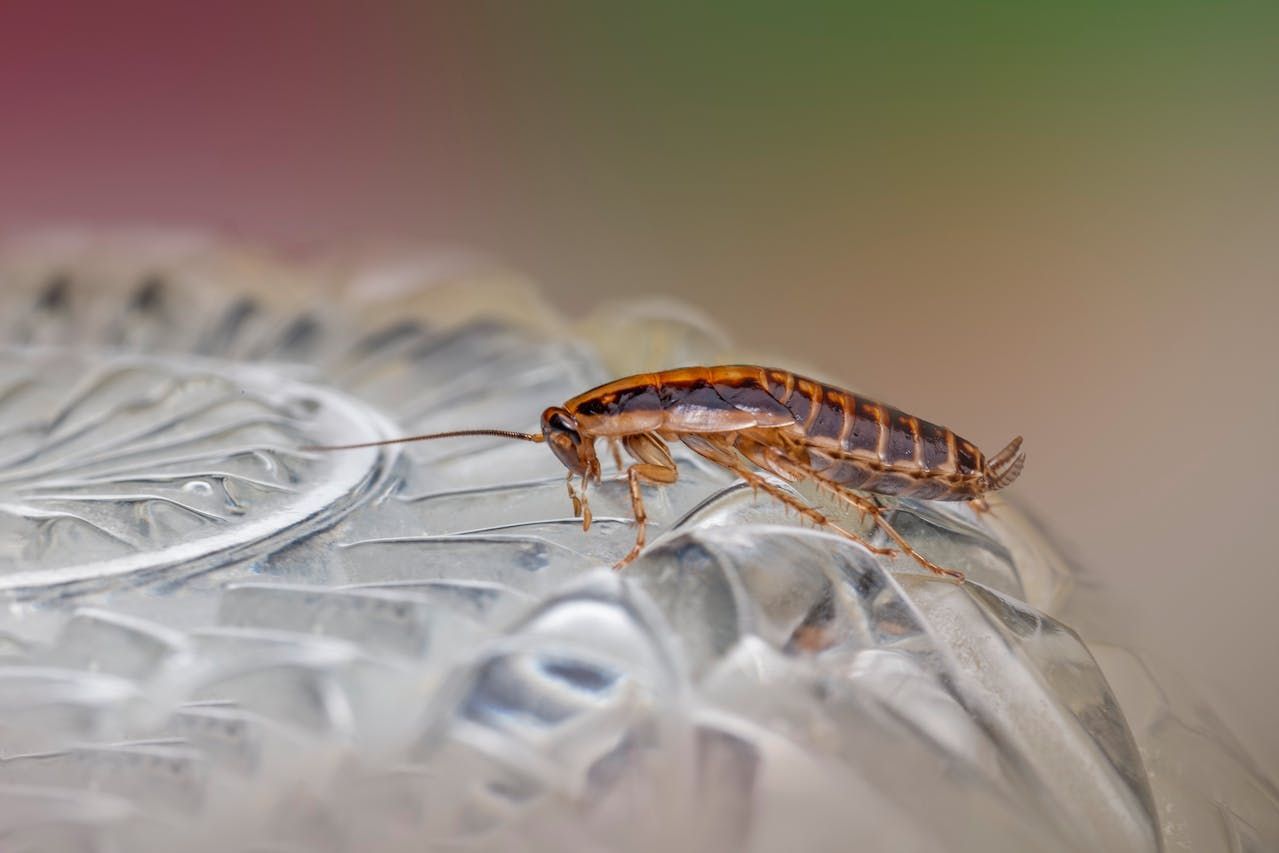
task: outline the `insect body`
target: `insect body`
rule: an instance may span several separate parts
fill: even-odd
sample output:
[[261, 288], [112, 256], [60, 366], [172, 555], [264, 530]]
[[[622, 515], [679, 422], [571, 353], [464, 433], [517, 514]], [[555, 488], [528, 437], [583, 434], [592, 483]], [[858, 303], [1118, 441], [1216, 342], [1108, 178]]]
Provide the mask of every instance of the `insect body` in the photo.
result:
[[[619, 444], [634, 461], [626, 470], [637, 531], [635, 546], [615, 565], [618, 569], [632, 561], [645, 545], [646, 516], [640, 486], [671, 484], [679, 477], [667, 443], [676, 440], [823, 526], [828, 526], [878, 553], [891, 553], [834, 524], [815, 508], [761, 476], [756, 467], [791, 482], [809, 481], [868, 516], [909, 555], [933, 572], [962, 580], [962, 573], [936, 565], [913, 548], [889, 523], [878, 504], [862, 493], [908, 496], [926, 500], [979, 501], [985, 493], [1006, 487], [1016, 479], [1025, 463], [1019, 436], [991, 459], [952, 431], [853, 393], [782, 370], [755, 366], [688, 367], [632, 376], [601, 385], [543, 413], [541, 434], [477, 430], [433, 434], [345, 447], [358, 447], [462, 435], [489, 434], [547, 444], [568, 471], [568, 491], [576, 513], [588, 530], [591, 518], [586, 496], [587, 483], [600, 481], [600, 465], [594, 447], [599, 438], [608, 441], [621, 468]], [[573, 490], [573, 478], [580, 479], [580, 491]]]

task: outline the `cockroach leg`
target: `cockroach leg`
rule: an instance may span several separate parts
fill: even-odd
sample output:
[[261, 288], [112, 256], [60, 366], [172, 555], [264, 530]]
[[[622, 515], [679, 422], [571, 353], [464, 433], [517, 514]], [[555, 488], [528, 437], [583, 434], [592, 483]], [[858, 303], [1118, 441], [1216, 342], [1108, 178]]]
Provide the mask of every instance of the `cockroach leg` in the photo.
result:
[[583, 531], [588, 531], [592, 522], [592, 514], [586, 496], [586, 478], [583, 479], [580, 493], [574, 489], [572, 481], [574, 473], [570, 471], [567, 478], [566, 483], [568, 494], [572, 503], [575, 518], [583, 518]]
[[820, 527], [828, 527], [875, 554], [886, 556], [895, 555], [894, 551], [874, 546], [862, 537], [837, 525], [816, 509], [797, 497], [771, 483], [749, 467], [742, 461], [728, 440], [703, 435], [685, 438], [685, 444], [700, 455], [717, 464], [728, 469], [748, 483], [757, 494], [760, 489]]
[[[809, 480], [819, 486], [829, 488], [825, 482], [811, 477], [808, 472], [788, 459], [774, 448], [756, 443], [749, 443], [742, 450], [753, 461], [789, 481]], [[796, 499], [787, 493], [777, 490], [768, 491], [788, 506], [798, 508], [802, 514], [819, 524], [830, 528], [876, 555], [892, 557], [898, 553], [892, 549], [876, 547], [863, 537], [850, 531], [831, 521], [819, 512], [808, 505], [801, 503], [796, 506]], [[767, 481], [761, 480], [761, 488], [767, 488]]]
[[586, 475], [583, 475], [581, 480], [580, 489], [577, 496], [581, 506], [583, 523], [583, 531], [589, 531], [592, 521], [593, 516], [587, 498], [587, 489], [588, 479]]
[[609, 437], [608, 442], [610, 449], [616, 467], [620, 472], [624, 466], [620, 443], [616, 437]]
[[843, 499], [866, 514], [871, 515], [878, 526], [901, 547], [903, 551], [924, 567], [936, 574], [951, 578], [961, 584], [965, 581], [966, 575], [958, 570], [948, 569], [937, 565], [917, 551], [891, 524], [883, 514], [880, 506], [869, 499], [850, 491], [839, 489], [836, 493]]
[[[864, 517], [868, 515], [911, 557], [934, 573], [952, 578], [961, 583], [965, 577], [963, 573], [936, 565], [917, 551], [895, 530], [884, 516], [878, 503], [816, 477], [778, 452], [770, 452], [767, 447], [753, 442], [744, 448], [770, 468], [793, 480], [807, 479], [837, 496], [857, 509]], [[716, 440], [709, 436], [700, 436], [695, 440], [684, 440], [690, 448], [714, 462], [732, 471], [753, 485], [767, 492], [819, 524], [833, 529], [877, 554], [892, 556], [894, 551], [873, 546], [864, 539], [827, 520], [823, 515], [787, 493], [773, 486], [745, 465], [735, 452], [733, 446], [722, 439]]]
[[574, 518], [580, 518], [582, 515], [582, 503], [573, 487], [572, 481], [575, 473], [570, 470], [566, 480], [567, 491], [573, 507]]
[[844, 528], [832, 521], [819, 511], [793, 495], [779, 488], [743, 466], [733, 471], [745, 479], [754, 487], [765, 492], [789, 507], [798, 511], [801, 515], [820, 527], [827, 527], [848, 539], [862, 546], [873, 554], [892, 557], [897, 554], [894, 550], [875, 546], [863, 537]]
[[967, 501], [969, 507], [976, 513], [980, 514], [988, 512], [991, 510], [990, 504], [983, 497], [979, 497]]
[[646, 529], [647, 517], [640, 489], [641, 483], [653, 485], [667, 485], [675, 482], [678, 477], [677, 468], [645, 463], [638, 463], [627, 468], [627, 474], [634, 519], [636, 526], [636, 541], [631, 550], [612, 567], [616, 570], [620, 570], [634, 560], [642, 550], [646, 542]]
[[646, 530], [647, 518], [640, 488], [639, 477], [635, 466], [628, 470], [628, 481], [630, 492], [634, 522], [636, 526], [636, 540], [631, 550], [613, 566], [614, 570], [620, 570], [634, 560], [642, 550], [646, 543]]

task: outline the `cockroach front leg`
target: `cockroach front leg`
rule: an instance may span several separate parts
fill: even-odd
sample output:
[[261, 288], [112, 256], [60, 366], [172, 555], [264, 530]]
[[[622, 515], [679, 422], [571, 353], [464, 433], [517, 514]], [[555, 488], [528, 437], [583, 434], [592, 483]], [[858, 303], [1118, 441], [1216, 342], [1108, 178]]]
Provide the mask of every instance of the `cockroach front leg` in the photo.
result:
[[567, 492], [573, 507], [574, 517], [579, 519], [582, 514], [582, 505], [580, 500], [573, 487], [572, 481], [574, 474], [570, 469], [567, 475], [566, 482]]
[[588, 531], [592, 521], [592, 514], [586, 496], [586, 483], [584, 477], [581, 494], [574, 490], [572, 481], [574, 474], [570, 470], [566, 482], [568, 494], [573, 505], [574, 517], [583, 519], [583, 530]]
[[637, 463], [626, 469], [634, 519], [636, 526], [636, 541], [631, 550], [612, 567], [616, 570], [620, 570], [634, 560], [642, 550], [646, 542], [646, 528], [647, 518], [640, 488], [641, 483], [653, 485], [666, 485], [676, 482], [678, 475], [677, 468], [653, 464]]

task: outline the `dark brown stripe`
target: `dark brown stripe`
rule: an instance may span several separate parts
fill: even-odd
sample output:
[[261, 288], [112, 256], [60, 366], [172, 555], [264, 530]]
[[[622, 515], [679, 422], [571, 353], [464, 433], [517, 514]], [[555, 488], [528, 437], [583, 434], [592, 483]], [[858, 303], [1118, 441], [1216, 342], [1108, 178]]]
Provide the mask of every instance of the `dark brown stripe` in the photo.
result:
[[958, 472], [965, 477], [980, 474], [980, 453], [975, 446], [966, 440], [956, 436], [956, 446], [958, 466]]
[[716, 387], [703, 378], [671, 382], [665, 382], [659, 387], [658, 394], [663, 410], [686, 409], [698, 408], [712, 410], [728, 410], [735, 407], [730, 402], [725, 400]]
[[837, 446], [843, 425], [843, 409], [839, 404], [838, 395], [827, 391], [820, 400], [819, 409], [813, 421], [806, 430], [808, 437], [816, 439], [825, 439]]
[[917, 464], [917, 442], [919, 426], [917, 419], [897, 409], [888, 409], [889, 431], [886, 447], [885, 462], [890, 465]]
[[744, 378], [734, 382], [716, 382], [712, 388], [722, 399], [735, 408], [752, 413], [764, 413], [777, 419], [789, 419], [793, 416], [789, 409], [782, 405], [758, 379]]
[[943, 470], [949, 460], [949, 445], [947, 441], [944, 428], [925, 421], [920, 421], [919, 426], [922, 446], [921, 461], [924, 471], [936, 471]]
[[645, 384], [624, 388], [583, 400], [577, 407], [577, 412], [588, 416], [614, 415], [626, 412], [645, 410], [657, 410], [661, 408], [661, 401], [656, 387], [650, 384]]
[[821, 392], [821, 386], [809, 381], [801, 379], [797, 381], [796, 392], [788, 402], [787, 406], [806, 434], [820, 407]]
[[882, 406], [870, 400], [858, 398], [855, 424], [850, 437], [850, 443], [845, 446], [847, 450], [858, 450], [878, 455], [881, 429]]

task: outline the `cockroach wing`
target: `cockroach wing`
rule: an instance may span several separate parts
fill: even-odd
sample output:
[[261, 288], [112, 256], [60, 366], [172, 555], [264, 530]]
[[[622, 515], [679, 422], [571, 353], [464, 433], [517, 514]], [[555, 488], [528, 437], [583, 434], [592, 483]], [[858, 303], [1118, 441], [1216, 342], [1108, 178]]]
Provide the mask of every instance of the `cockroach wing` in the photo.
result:
[[759, 368], [712, 368], [696, 367], [628, 377], [601, 386], [566, 402], [564, 407], [573, 413], [582, 431], [594, 435], [624, 435], [657, 430], [673, 432], [706, 433], [736, 432], [749, 429], [787, 426], [795, 423], [795, 415], [767, 390]]
[[715, 384], [697, 382], [684, 386], [667, 385], [662, 388], [662, 402], [666, 420], [666, 428], [679, 432], [710, 433], [737, 432], [750, 429], [786, 426], [794, 423], [794, 415], [762, 388], [720, 382]]
[[713, 387], [716, 394], [738, 411], [751, 415], [753, 419], [753, 426], [768, 428], [787, 426], [795, 422], [795, 415], [766, 389], [757, 385], [716, 382]]

